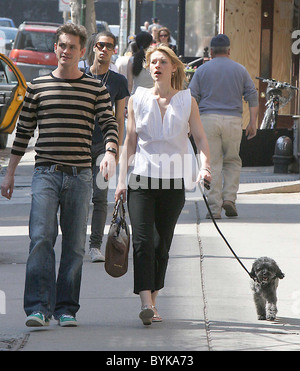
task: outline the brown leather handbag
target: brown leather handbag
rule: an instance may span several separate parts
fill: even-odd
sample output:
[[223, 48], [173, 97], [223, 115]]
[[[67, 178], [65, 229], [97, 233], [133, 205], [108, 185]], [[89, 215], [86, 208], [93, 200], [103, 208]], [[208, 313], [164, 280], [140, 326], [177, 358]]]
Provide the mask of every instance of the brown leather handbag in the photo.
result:
[[125, 208], [121, 199], [115, 203], [113, 215], [109, 231], [106, 245], [105, 258], [105, 269], [107, 273], [113, 277], [119, 277], [123, 275], [127, 272], [128, 266], [128, 258], [130, 242], [130, 235], [129, 228], [126, 222], [125, 215]]

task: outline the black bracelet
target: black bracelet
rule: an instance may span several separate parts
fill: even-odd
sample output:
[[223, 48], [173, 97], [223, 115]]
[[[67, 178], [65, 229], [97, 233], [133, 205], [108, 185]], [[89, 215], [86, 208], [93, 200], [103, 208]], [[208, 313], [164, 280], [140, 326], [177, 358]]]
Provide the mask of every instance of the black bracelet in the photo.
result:
[[116, 157], [117, 155], [117, 150], [115, 148], [111, 147], [110, 147], [105, 150], [115, 154]]

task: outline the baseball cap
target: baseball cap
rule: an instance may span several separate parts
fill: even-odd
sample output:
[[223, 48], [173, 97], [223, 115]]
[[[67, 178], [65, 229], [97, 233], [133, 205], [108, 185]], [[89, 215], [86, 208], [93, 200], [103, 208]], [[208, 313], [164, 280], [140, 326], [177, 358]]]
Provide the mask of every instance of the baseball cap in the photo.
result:
[[127, 42], [129, 43], [135, 40], [135, 35], [132, 35], [132, 34], [128, 36]]
[[211, 40], [210, 46], [213, 47], [229, 47], [230, 45], [230, 41], [227, 35], [223, 34], [218, 34], [218, 35], [213, 37]]

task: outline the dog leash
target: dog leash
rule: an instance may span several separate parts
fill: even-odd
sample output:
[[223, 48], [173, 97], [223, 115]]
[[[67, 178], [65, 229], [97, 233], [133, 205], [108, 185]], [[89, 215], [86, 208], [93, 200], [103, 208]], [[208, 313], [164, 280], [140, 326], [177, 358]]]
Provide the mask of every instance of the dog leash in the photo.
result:
[[[251, 279], [255, 280], [255, 279], [247, 269], [236, 254], [223, 234], [219, 228], [211, 211], [205, 192], [202, 188], [201, 184], [199, 182], [198, 184], [199, 188], [202, 195], [208, 211], [211, 219], [217, 230], [221, 236], [232, 253], [242, 267], [247, 273]], [[202, 183], [206, 189], [210, 190], [210, 186], [208, 182], [204, 179], [202, 182]]]

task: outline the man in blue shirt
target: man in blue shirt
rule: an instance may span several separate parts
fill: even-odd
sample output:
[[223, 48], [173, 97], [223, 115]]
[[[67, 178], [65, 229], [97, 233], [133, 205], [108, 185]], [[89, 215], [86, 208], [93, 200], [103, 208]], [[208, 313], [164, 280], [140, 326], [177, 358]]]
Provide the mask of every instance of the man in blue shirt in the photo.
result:
[[[207, 195], [209, 204], [214, 218], [220, 219], [222, 208], [226, 209], [224, 214], [229, 217], [238, 216], [235, 203], [240, 180], [241, 160], [239, 154], [242, 132], [243, 97], [249, 106], [250, 120], [246, 128], [246, 135], [249, 140], [256, 135], [256, 123], [258, 111], [258, 96], [253, 82], [245, 67], [230, 59], [230, 39], [224, 34], [219, 34], [211, 39], [211, 60], [200, 66], [196, 71], [189, 86], [192, 94], [198, 102], [201, 118], [210, 147], [212, 178], [211, 188]], [[210, 218], [209, 213], [206, 218]]]

